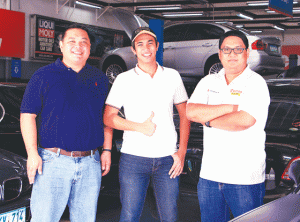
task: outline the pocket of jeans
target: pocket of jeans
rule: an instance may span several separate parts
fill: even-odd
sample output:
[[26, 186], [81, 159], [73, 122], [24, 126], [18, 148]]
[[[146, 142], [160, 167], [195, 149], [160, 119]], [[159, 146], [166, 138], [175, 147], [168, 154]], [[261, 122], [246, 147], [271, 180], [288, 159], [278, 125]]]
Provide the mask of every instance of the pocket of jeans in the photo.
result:
[[57, 154], [53, 152], [40, 148], [39, 147], [38, 152], [39, 154], [42, 159], [42, 160], [44, 163], [48, 163], [53, 161], [55, 161], [53, 160], [57, 158]]
[[93, 160], [97, 163], [100, 163], [100, 155], [98, 149], [92, 156]]

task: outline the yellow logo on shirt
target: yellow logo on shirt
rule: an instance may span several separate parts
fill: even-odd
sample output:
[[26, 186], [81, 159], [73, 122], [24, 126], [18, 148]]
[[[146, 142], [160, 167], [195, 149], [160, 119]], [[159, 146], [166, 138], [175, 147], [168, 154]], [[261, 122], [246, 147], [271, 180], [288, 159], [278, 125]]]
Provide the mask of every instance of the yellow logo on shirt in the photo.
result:
[[231, 91], [230, 89], [231, 95], [235, 95], [240, 96], [242, 93], [242, 91], [238, 90], [231, 89]]

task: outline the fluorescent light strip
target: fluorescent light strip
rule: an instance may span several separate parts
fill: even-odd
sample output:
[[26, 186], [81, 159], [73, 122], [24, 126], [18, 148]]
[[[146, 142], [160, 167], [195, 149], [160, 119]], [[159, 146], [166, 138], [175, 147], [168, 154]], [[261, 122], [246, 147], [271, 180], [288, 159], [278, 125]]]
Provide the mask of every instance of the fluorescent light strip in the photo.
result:
[[164, 17], [178, 17], [193, 16], [200, 16], [204, 14], [200, 13], [186, 13], [178, 14], [180, 13], [175, 13], [173, 14], [163, 14]]
[[[269, 5], [269, 2], [267, 1], [262, 1], [258, 2], [247, 2], [247, 5], [250, 6], [260, 6]], [[297, 1], [293, 1], [293, 4], [297, 4], [299, 2]]]
[[157, 11], [162, 10], [172, 10], [181, 9], [181, 6], [179, 5], [172, 5], [168, 6], [151, 6], [137, 7], [137, 10], [145, 10], [143, 11], [149, 10], [153, 10]]
[[237, 14], [237, 16], [238, 16], [245, 19], [253, 20], [253, 18], [252, 17], [239, 13], [241, 14]]
[[84, 6], [87, 6], [88, 7], [101, 9], [101, 7], [86, 3], [78, 1], [76, 1], [76, 5], [77, 4]]
[[245, 26], [242, 25], [236, 25], [237, 28], [241, 28]]
[[279, 27], [275, 25], [274, 27], [273, 25], [274, 28], [279, 30], [284, 31], [284, 29]]
[[262, 33], [262, 31], [260, 30], [256, 30], [252, 31], [249, 32], [253, 33]]
[[250, 6], [262, 6], [269, 5], [269, 3], [267, 2], [265, 3], [247, 3], [249, 7]]

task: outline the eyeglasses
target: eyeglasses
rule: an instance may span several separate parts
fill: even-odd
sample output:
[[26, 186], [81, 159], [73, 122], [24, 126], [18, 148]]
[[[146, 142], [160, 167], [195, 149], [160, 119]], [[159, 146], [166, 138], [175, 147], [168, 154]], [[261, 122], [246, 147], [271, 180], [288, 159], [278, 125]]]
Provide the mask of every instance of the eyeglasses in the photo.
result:
[[236, 54], [240, 54], [245, 50], [247, 49], [245, 48], [224, 48], [220, 50], [225, 54], [230, 54], [232, 51]]

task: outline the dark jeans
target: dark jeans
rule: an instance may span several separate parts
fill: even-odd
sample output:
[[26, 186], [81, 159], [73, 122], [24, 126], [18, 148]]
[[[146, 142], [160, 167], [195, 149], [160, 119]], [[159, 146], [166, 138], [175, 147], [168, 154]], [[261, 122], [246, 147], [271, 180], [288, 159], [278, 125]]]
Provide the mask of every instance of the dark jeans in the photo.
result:
[[170, 156], [159, 158], [146, 158], [122, 153], [121, 155], [119, 169], [120, 191], [120, 196], [122, 207], [120, 221], [139, 221], [145, 200], [146, 195], [150, 180], [153, 182], [153, 187], [157, 205], [159, 215], [161, 221], [177, 221], [177, 203], [179, 192], [179, 177], [174, 179], [170, 179], [169, 171], [174, 162], [172, 156]]
[[220, 183], [200, 178], [198, 185], [198, 197], [200, 206], [201, 216], [201, 222], [224, 222], [230, 220], [230, 209], [234, 217], [236, 217], [263, 204], [263, 198], [265, 194], [265, 188], [264, 183], [252, 185], [239, 185]]

